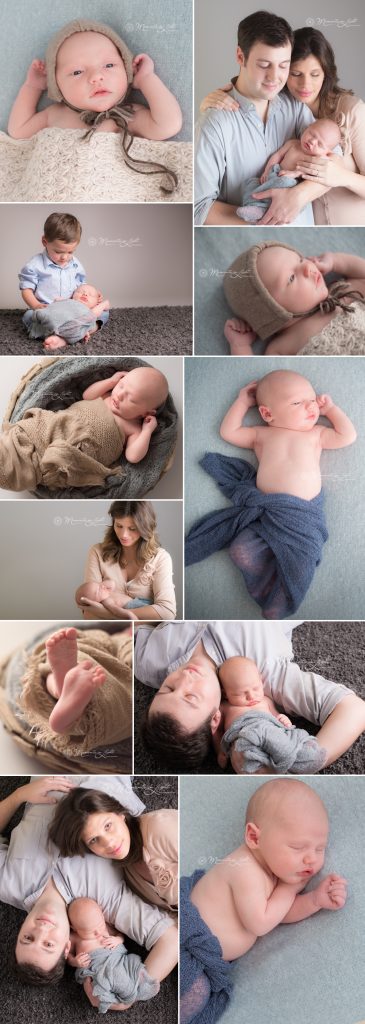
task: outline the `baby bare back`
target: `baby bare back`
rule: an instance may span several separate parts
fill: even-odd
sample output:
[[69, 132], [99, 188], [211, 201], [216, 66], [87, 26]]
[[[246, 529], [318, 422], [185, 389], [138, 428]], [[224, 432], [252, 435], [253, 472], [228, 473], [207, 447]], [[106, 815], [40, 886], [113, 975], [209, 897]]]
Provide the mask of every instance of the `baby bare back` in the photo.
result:
[[320, 457], [322, 449], [320, 438], [321, 434], [321, 427], [314, 426], [307, 432], [272, 426], [266, 427], [257, 427], [254, 451], [259, 463], [257, 474], [257, 488], [265, 493], [287, 493], [306, 500], [311, 500], [321, 491]]
[[269, 900], [276, 884], [276, 879], [268, 874], [254, 859], [248, 849], [240, 846], [210, 870], [198, 881], [191, 894], [191, 901], [197, 908], [201, 916], [220, 943], [224, 960], [233, 960], [245, 954], [255, 942], [258, 936], [244, 926], [242, 918], [244, 911], [245, 895], [257, 891], [258, 899]]

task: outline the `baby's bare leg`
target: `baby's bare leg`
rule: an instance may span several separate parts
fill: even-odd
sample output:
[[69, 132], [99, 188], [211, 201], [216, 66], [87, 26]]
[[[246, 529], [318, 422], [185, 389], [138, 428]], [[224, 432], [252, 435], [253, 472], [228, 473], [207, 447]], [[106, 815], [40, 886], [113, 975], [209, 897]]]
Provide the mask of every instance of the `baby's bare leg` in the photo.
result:
[[45, 339], [43, 346], [44, 350], [54, 350], [66, 347], [67, 344], [65, 340], [59, 336], [55, 335], [52, 335]]
[[77, 665], [77, 632], [75, 628], [70, 628], [61, 630], [49, 637], [45, 643], [49, 663], [52, 671], [48, 676], [46, 682], [47, 690], [56, 699], [60, 698], [66, 673], [72, 668]]
[[49, 718], [49, 724], [54, 731], [62, 734], [66, 733], [82, 714], [90, 701], [95, 691], [105, 682], [106, 674], [104, 670], [91, 661], [83, 661], [72, 668], [66, 673], [61, 695]]
[[355, 694], [349, 694], [339, 702], [317, 734], [316, 742], [327, 750], [327, 756], [325, 767], [336, 761], [342, 754], [348, 750], [365, 729], [365, 702]]

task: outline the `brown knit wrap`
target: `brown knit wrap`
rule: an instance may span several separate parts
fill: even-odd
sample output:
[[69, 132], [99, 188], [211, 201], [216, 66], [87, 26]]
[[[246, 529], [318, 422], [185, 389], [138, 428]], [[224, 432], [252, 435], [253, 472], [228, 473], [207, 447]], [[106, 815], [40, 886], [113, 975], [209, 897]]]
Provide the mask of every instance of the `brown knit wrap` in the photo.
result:
[[95, 748], [123, 740], [131, 735], [132, 725], [132, 638], [124, 632], [110, 636], [102, 630], [77, 631], [78, 663], [90, 659], [106, 671], [106, 682], [96, 690], [89, 704], [67, 734], [61, 735], [55, 733], [49, 726], [49, 716], [55, 705], [55, 701], [46, 689], [45, 681], [50, 669], [44, 642], [37, 645], [27, 657], [27, 667], [22, 681], [23, 691], [19, 703], [29, 725], [33, 726], [33, 733], [37, 743], [43, 746], [50, 742], [53, 749], [67, 757], [74, 757], [89, 752]]
[[258, 274], [257, 261], [259, 255], [265, 248], [278, 247], [297, 253], [299, 252], [293, 247], [277, 241], [265, 241], [255, 245], [238, 256], [225, 273], [223, 285], [226, 298], [233, 312], [248, 323], [261, 340], [266, 340], [285, 328], [290, 323], [294, 323], [296, 319], [312, 315], [317, 312], [327, 313], [338, 307], [347, 312], [352, 312], [352, 306], [341, 300], [346, 296], [365, 301], [359, 293], [351, 291], [345, 281], [333, 285], [327, 298], [321, 303], [309, 311], [294, 313], [285, 310], [270, 294]]

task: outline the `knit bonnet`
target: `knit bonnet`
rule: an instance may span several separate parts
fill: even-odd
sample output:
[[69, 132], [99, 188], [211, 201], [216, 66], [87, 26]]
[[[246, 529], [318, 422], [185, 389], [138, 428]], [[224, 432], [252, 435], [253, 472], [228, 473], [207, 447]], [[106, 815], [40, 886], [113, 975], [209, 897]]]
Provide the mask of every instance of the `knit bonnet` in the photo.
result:
[[257, 260], [260, 253], [266, 248], [279, 246], [296, 253], [296, 249], [281, 242], [271, 241], [266, 241], [254, 245], [249, 249], [238, 256], [225, 273], [223, 284], [225, 294], [232, 311], [239, 317], [245, 320], [256, 333], [260, 339], [265, 340], [281, 330], [296, 317], [308, 315], [304, 313], [296, 314], [287, 311], [272, 297], [260, 278], [257, 267]]

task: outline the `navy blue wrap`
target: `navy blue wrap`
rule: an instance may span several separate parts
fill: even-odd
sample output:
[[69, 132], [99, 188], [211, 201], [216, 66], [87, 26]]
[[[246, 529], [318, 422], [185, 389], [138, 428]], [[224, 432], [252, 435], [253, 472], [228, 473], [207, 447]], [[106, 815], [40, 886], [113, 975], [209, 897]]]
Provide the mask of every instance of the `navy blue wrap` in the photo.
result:
[[180, 981], [181, 997], [188, 993], [194, 983], [204, 974], [209, 982], [211, 991], [207, 1003], [193, 1019], [195, 1024], [212, 1024], [219, 1019], [228, 1004], [232, 989], [231, 975], [232, 971], [232, 963], [223, 960], [221, 947], [217, 937], [213, 935], [197, 909], [190, 900], [191, 891], [204, 872], [200, 870], [195, 872], [190, 876], [180, 878]]
[[[200, 464], [213, 478], [224, 495], [232, 501], [232, 505], [207, 514], [192, 527], [186, 539], [185, 548], [185, 565], [191, 565], [228, 546], [248, 526], [267, 543], [276, 560], [277, 580], [287, 596], [287, 605], [284, 617], [295, 613], [302, 601], [311, 583], [315, 570], [321, 559], [322, 547], [328, 536], [324, 515], [324, 500], [322, 491], [310, 501], [284, 493], [264, 493], [256, 488], [256, 471], [250, 463], [245, 460], [214, 453], [206, 453]], [[268, 595], [256, 599], [263, 610], [268, 606], [275, 593], [275, 589]]]

